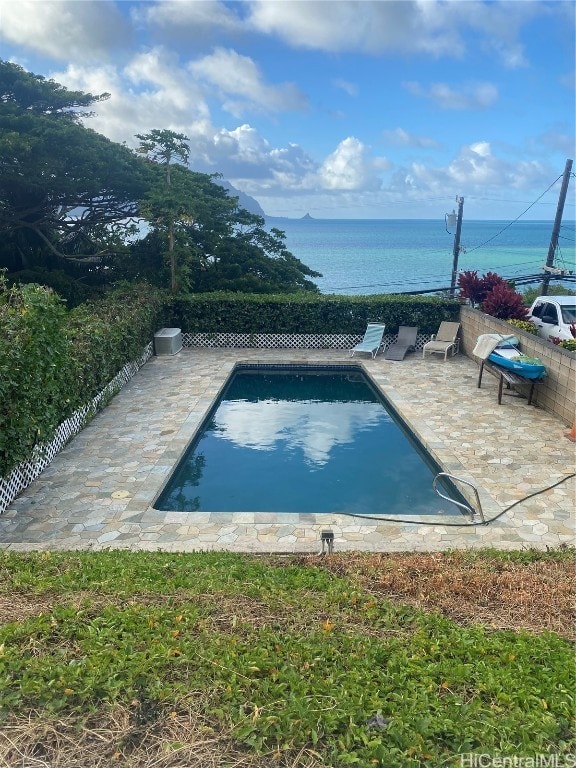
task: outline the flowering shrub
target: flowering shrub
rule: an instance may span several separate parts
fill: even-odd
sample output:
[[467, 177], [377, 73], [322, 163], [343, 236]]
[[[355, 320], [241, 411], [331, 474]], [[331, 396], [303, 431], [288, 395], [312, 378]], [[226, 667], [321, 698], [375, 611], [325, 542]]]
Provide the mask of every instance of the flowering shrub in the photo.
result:
[[567, 340], [562, 340], [558, 337], [549, 337], [549, 341], [550, 341], [554, 344], [570, 351], [576, 351], [576, 338]]
[[488, 272], [480, 278], [477, 271], [465, 271], [459, 274], [458, 280], [459, 294], [460, 298], [466, 298], [470, 300], [473, 306], [483, 303], [486, 297], [493, 289], [496, 285], [507, 285], [506, 281], [496, 273]]
[[572, 323], [569, 327], [573, 339], [562, 340], [558, 337], [549, 337], [549, 340], [554, 344], [570, 351], [576, 351], [576, 323]]
[[482, 309], [485, 313], [497, 318], [506, 320], [511, 319], [525, 320], [528, 311], [523, 302], [521, 295], [512, 289], [506, 282], [500, 284], [496, 284], [486, 297], [482, 303]]
[[507, 322], [514, 327], [524, 331], [533, 335], [537, 335], [538, 331], [537, 326], [533, 323], [529, 321], [525, 320], [513, 319], [508, 319]]

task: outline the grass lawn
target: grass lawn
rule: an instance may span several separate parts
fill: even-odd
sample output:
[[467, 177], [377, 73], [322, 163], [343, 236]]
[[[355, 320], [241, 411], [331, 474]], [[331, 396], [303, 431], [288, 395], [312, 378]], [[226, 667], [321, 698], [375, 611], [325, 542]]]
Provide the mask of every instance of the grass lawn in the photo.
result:
[[92, 768], [108, 766], [170, 768], [366, 767], [409, 768], [474, 765], [461, 761], [461, 755], [526, 756], [559, 755], [557, 765], [575, 765], [568, 756], [576, 752], [574, 724], [574, 549], [545, 552], [491, 550], [421, 554], [335, 554], [327, 556], [254, 556], [220, 552], [181, 554], [137, 552], [0, 553], [0, 765], [12, 768]]

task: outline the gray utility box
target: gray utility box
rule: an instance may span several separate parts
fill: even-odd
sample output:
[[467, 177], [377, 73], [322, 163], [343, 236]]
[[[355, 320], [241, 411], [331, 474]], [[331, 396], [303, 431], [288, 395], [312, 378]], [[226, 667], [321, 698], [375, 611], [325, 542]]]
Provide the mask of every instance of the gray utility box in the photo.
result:
[[154, 334], [154, 347], [155, 355], [160, 356], [177, 354], [182, 348], [182, 333], [180, 328], [163, 328]]

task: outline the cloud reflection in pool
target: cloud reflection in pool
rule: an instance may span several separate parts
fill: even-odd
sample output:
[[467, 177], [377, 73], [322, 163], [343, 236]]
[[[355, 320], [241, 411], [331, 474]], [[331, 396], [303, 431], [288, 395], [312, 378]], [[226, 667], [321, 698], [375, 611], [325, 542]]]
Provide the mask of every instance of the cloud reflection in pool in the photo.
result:
[[214, 420], [214, 429], [222, 439], [229, 440], [239, 446], [259, 450], [274, 450], [279, 442], [284, 442], [286, 450], [301, 450], [306, 461], [312, 464], [323, 465], [328, 462], [332, 450], [335, 446], [353, 443], [357, 432], [376, 425], [388, 416], [380, 404], [365, 402], [338, 403], [336, 410], [333, 403], [317, 402], [293, 402], [273, 400], [264, 400], [257, 403], [224, 401], [220, 406]]

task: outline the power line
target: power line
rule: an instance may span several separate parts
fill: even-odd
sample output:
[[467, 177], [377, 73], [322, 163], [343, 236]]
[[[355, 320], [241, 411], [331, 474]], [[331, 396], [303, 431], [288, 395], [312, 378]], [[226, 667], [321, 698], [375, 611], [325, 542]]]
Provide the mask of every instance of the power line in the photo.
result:
[[490, 242], [500, 235], [509, 228], [527, 213], [544, 195], [548, 193], [551, 188], [562, 178], [563, 174], [562, 174], [551, 184], [549, 186], [545, 191], [518, 216], [504, 227], [500, 231], [480, 245], [472, 249], [468, 250], [468, 253], [483, 247]]

